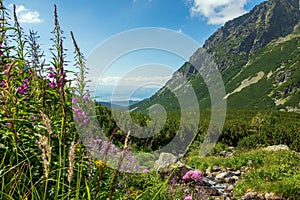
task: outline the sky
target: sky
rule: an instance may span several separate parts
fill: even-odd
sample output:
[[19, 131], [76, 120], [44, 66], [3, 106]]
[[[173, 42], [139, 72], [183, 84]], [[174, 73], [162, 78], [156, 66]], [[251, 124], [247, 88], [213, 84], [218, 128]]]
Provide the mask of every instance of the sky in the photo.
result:
[[[27, 34], [29, 29], [37, 31], [41, 38], [40, 43], [45, 51], [47, 58], [50, 54], [48, 49], [53, 45], [50, 40], [52, 31], [54, 26], [53, 11], [54, 4], [56, 4], [58, 9], [59, 22], [66, 38], [64, 42], [64, 47], [68, 49], [67, 59], [71, 61], [69, 68], [75, 70], [72, 65], [73, 54], [73, 46], [70, 37], [70, 31], [73, 31], [78, 44], [82, 52], [87, 58], [103, 43], [116, 35], [130, 30], [151, 27], [163, 28], [184, 35], [198, 43], [200, 48], [205, 40], [227, 21], [239, 16], [249, 11], [256, 5], [264, 0], [90, 0], [86, 1], [72, 0], [4, 0], [4, 5], [11, 10], [14, 3], [17, 8], [17, 14], [19, 21]], [[122, 55], [116, 60], [99, 76], [98, 83], [98, 90], [97, 94], [101, 100], [109, 101], [112, 95], [114, 86], [122, 79], [127, 79], [122, 82], [122, 87], [127, 86], [135, 86], [135, 90], [130, 93], [135, 93], [136, 96], [131, 98], [142, 99], [150, 95], [165, 84], [165, 83], [171, 76], [187, 59], [160, 49], [143, 49]], [[145, 68], [153, 68], [153, 70], [144, 72], [137, 67], [142, 65]], [[123, 100], [120, 95], [117, 99]], [[139, 90], [136, 86], [141, 86]], [[143, 76], [146, 72], [147, 77]], [[148, 36], [151, 40], [151, 35]]]

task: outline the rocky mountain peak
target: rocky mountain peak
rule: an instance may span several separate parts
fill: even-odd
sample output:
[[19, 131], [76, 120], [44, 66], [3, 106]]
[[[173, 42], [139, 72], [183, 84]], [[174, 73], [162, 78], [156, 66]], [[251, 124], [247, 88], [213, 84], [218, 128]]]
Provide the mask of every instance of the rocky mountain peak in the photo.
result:
[[231, 59], [233, 55], [239, 55], [242, 59], [247, 60], [250, 53], [252, 53], [264, 46], [273, 40], [287, 35], [291, 33], [296, 25], [300, 22], [299, 0], [269, 0], [254, 7], [249, 13], [227, 22], [220, 28], [205, 42], [204, 46], [209, 52], [213, 52], [213, 54], [217, 55], [216, 60], [218, 63], [220, 70], [227, 68], [230, 63], [226, 58]]

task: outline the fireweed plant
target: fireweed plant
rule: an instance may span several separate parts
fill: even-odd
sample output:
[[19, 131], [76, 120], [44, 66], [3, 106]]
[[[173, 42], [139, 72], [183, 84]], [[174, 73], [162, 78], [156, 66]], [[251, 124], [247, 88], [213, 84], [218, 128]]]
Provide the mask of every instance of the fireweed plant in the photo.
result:
[[[132, 142], [130, 132], [124, 133], [113, 122], [111, 112], [95, 102], [92, 98], [87, 86], [86, 74], [88, 70], [85, 64], [85, 59], [77, 44], [72, 31], [70, 35], [74, 45], [74, 61], [77, 73], [65, 70], [68, 64], [63, 43], [65, 38], [58, 19], [57, 9], [54, 5], [54, 29], [49, 31], [52, 35], [52, 42], [50, 62], [46, 63], [43, 49], [39, 44], [39, 38], [38, 33], [32, 30], [26, 35], [19, 22], [16, 14], [16, 5], [12, 11], [6, 9], [2, 1], [0, 1], [0, 129], [0, 199], [44, 199], [166, 199], [170, 199], [170, 191], [179, 186], [190, 187], [189, 192], [177, 192], [181, 199], [196, 194], [195, 184], [200, 184], [200, 180], [189, 180], [177, 183], [176, 187], [169, 181], [173, 173], [163, 181], [158, 173], [145, 168], [143, 174], [133, 174], [132, 172], [143, 166], [130, 152]], [[111, 131], [105, 135], [108, 139], [98, 136], [93, 124], [99, 118], [103, 128]], [[85, 105], [96, 104], [98, 110], [97, 115], [93, 115]], [[75, 81], [67, 78], [68, 73], [75, 74]], [[79, 138], [78, 131], [83, 134]], [[8, 14], [12, 12], [12, 18]], [[94, 152], [93, 148], [99, 150]], [[197, 174], [190, 177], [199, 176]]]

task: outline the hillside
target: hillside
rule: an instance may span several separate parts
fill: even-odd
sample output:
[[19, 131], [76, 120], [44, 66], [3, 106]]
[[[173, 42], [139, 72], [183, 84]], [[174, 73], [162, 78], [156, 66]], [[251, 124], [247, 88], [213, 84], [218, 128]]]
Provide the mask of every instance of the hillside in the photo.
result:
[[200, 74], [198, 68], [192, 65], [193, 61], [204, 55], [200, 52], [207, 51], [207, 57], [212, 57], [212, 62], [216, 64], [221, 73], [225, 88], [227, 104], [229, 109], [273, 109], [299, 112], [300, 104], [300, 37], [300, 28], [299, 21], [300, 17], [299, 4], [299, 0], [269, 0], [258, 5], [248, 13], [226, 23], [207, 39], [204, 45], [191, 56], [190, 61], [185, 63], [173, 76], [162, 89], [150, 98], [130, 107], [136, 111], [144, 111], [153, 105], [157, 104], [161, 104], [168, 110], [179, 110], [180, 106], [170, 86], [175, 84], [177, 89], [184, 86], [177, 80], [179, 76], [186, 78], [193, 88], [198, 98], [200, 109], [210, 108], [210, 98], [208, 90], [202, 76]]

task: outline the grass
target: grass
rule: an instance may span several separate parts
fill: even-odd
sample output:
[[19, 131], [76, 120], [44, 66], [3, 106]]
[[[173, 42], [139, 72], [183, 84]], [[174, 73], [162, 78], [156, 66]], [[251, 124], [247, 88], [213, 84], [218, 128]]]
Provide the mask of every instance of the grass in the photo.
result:
[[[272, 192], [279, 195], [283, 195], [287, 198], [292, 198], [297, 199], [300, 195], [300, 155], [292, 151], [282, 150], [284, 151], [266, 151], [262, 149], [256, 149], [249, 151], [238, 151], [234, 153], [234, 157], [230, 157], [228, 158], [211, 156], [200, 158], [197, 156], [197, 152], [191, 152], [191, 156], [186, 161], [188, 165], [200, 170], [204, 170], [213, 166], [228, 167], [237, 170], [244, 166], [249, 168], [250, 172], [243, 175], [241, 181], [237, 183], [234, 193], [238, 199], [249, 190], [263, 193]], [[251, 159], [251, 164], [248, 163]]]
[[[31, 30], [27, 36], [18, 22], [15, 6], [13, 14], [13, 23], [10, 19], [8, 12], [0, 0], [0, 29], [1, 33], [0, 50], [0, 199], [26, 199], [30, 200], [51, 199], [128, 199], [163, 199], [182, 198], [188, 194], [184, 191], [192, 191], [189, 183], [177, 183], [175, 188], [168, 181], [173, 177], [169, 176], [163, 178], [155, 169], [147, 173], [135, 174], [122, 171], [119, 166], [114, 169], [105, 164], [106, 155], [115, 153], [109, 152], [111, 145], [105, 148], [103, 159], [94, 158], [91, 151], [86, 150], [85, 140], [79, 137], [78, 130], [82, 131], [86, 134], [92, 134], [86, 126], [97, 117], [100, 125], [110, 138], [106, 141], [101, 140], [101, 145], [105, 142], [116, 144], [121, 150], [121, 157], [117, 159], [118, 163], [122, 163], [128, 145], [136, 151], [150, 152], [164, 146], [172, 139], [178, 129], [178, 123], [181, 113], [177, 111], [168, 112], [168, 119], [164, 125], [164, 129], [152, 138], [141, 139], [136, 137], [130, 137], [129, 132], [125, 133], [119, 129], [114, 121], [110, 110], [96, 103], [97, 116], [89, 115], [89, 105], [95, 104], [87, 88], [85, 59], [78, 46], [73, 33], [69, 34], [74, 44], [74, 61], [77, 72], [68, 72], [65, 68], [68, 59], [65, 55], [64, 42], [64, 35], [60, 25], [56, 5], [54, 9], [54, 27], [52, 33], [52, 42], [50, 63], [46, 63], [42, 48], [38, 43], [38, 34]], [[187, 159], [188, 164], [198, 169], [204, 169], [212, 165], [228, 166], [237, 169], [247, 164], [252, 159], [253, 172], [244, 177], [245, 181], [240, 182], [236, 189], [236, 194], [240, 195], [253, 186], [256, 180], [260, 181], [260, 187], [255, 189], [265, 191], [263, 180], [275, 192], [297, 197], [298, 185], [292, 187], [291, 183], [299, 183], [299, 170], [292, 169], [299, 166], [299, 158], [291, 152], [275, 152], [269, 153], [258, 150], [253, 150], [249, 152], [238, 152], [234, 158], [218, 158], [214, 157], [198, 158], [194, 150]], [[299, 135], [295, 134], [299, 126], [299, 115], [288, 113], [261, 111], [229, 110], [227, 118], [228, 122], [220, 139], [224, 144], [219, 146], [213, 151], [218, 152], [229, 144], [239, 145], [242, 139], [252, 135], [257, 136], [266, 144], [283, 141], [295, 149], [299, 148]], [[201, 113], [201, 125], [192, 149], [203, 141], [210, 116], [210, 111], [206, 110]], [[132, 116], [139, 125], [147, 125], [150, 117], [135, 112]], [[204, 84], [196, 86], [199, 82], [194, 77], [190, 77], [196, 89], [201, 94], [205, 95], [208, 90], [203, 90]], [[163, 93], [169, 98], [164, 103], [167, 107], [174, 96], [170, 93]], [[73, 73], [77, 80], [71, 80], [66, 77], [66, 73]], [[179, 102], [174, 102], [169, 110], [176, 110]], [[249, 146], [257, 145], [257, 140], [247, 141]], [[153, 155], [148, 157], [146, 152], [142, 160], [147, 158], [156, 159]], [[261, 122], [252, 124], [253, 120], [256, 116]], [[283, 182], [287, 184], [282, 188], [278, 187]], [[205, 99], [205, 105], [209, 105], [209, 99]], [[95, 143], [100, 138], [92, 138]], [[103, 148], [97, 144], [93, 147]], [[271, 136], [277, 137], [270, 141]], [[82, 102], [89, 102], [88, 106]]]

